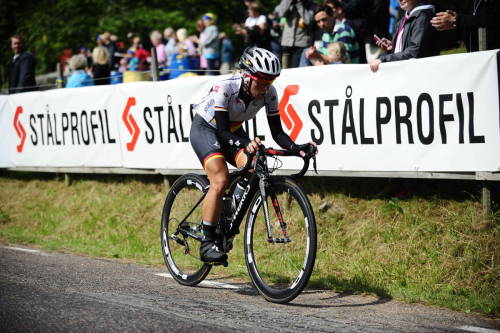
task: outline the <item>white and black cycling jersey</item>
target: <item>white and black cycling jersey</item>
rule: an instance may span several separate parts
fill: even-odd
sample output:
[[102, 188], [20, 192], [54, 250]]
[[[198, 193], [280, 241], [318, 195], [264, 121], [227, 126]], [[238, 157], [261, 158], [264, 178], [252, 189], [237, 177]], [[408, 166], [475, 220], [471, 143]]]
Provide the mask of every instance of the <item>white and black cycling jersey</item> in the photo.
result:
[[233, 131], [240, 127], [242, 123], [253, 118], [261, 108], [265, 106], [267, 116], [279, 115], [277, 93], [274, 86], [270, 86], [265, 95], [254, 99], [246, 106], [243, 100], [238, 97], [243, 79], [243, 74], [235, 74], [229, 78], [221, 81], [214, 85], [206, 97], [200, 102], [194, 106], [194, 111], [198, 114], [208, 123], [213, 127], [217, 129], [215, 118], [215, 111], [227, 111], [229, 116], [230, 130]]

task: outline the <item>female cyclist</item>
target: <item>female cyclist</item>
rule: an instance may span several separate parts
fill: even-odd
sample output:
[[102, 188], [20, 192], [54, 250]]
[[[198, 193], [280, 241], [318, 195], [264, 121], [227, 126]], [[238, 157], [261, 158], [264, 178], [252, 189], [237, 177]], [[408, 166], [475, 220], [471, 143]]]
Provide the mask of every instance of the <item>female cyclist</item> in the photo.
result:
[[203, 203], [202, 214], [202, 225], [203, 239], [200, 249], [200, 256], [203, 261], [213, 263], [226, 261], [228, 256], [215, 245], [215, 236], [216, 224], [220, 215], [223, 195], [228, 181], [228, 169], [226, 161], [237, 167], [245, 166], [247, 159], [247, 155], [242, 153], [245, 148], [248, 153], [254, 153], [261, 143], [258, 137], [251, 140], [242, 127], [242, 123], [253, 118], [264, 105], [273, 140], [283, 148], [303, 157], [309, 145], [313, 145], [316, 150], [316, 144], [312, 142], [302, 145], [295, 144], [287, 134], [283, 131], [278, 110], [278, 99], [275, 87], [271, 85], [275, 78], [280, 75], [281, 66], [277, 57], [266, 49], [252, 47], [245, 50], [239, 62], [242, 73], [234, 75], [215, 84], [205, 98], [194, 107], [195, 113], [190, 133], [190, 141], [209, 179], [210, 187]]

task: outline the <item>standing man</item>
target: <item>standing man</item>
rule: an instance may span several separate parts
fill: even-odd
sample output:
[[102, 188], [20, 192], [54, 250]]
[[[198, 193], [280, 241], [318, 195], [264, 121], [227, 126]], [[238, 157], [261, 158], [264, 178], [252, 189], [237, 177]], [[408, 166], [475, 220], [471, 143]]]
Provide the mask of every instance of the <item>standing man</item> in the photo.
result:
[[281, 44], [282, 48], [282, 59], [283, 68], [294, 68], [299, 66], [300, 58], [304, 48], [311, 46], [313, 37], [312, 28], [315, 2], [311, 0], [281, 0], [275, 9], [276, 14], [284, 21]]
[[354, 30], [356, 37], [358, 43], [363, 52], [360, 52], [360, 63], [366, 63], [365, 45], [367, 41], [371, 41], [371, 36], [369, 36], [370, 29], [369, 24], [369, 19], [370, 15], [373, 11], [372, 5], [379, 1], [367, 0], [342, 0], [343, 4], [344, 11], [347, 22]]
[[343, 42], [351, 63], [360, 63], [360, 49], [354, 31], [345, 20], [342, 4], [339, 0], [331, 0], [329, 5], [322, 6], [317, 9], [314, 15], [314, 19], [319, 27], [323, 32], [321, 41], [316, 42], [314, 46], [304, 50], [300, 65], [305, 66], [311, 65], [311, 60], [316, 60], [321, 63], [329, 64], [328, 51], [328, 45], [335, 42]]
[[438, 13], [431, 21], [432, 26], [439, 31], [452, 30], [457, 30], [460, 35], [460, 39], [464, 41], [466, 47], [469, 52], [479, 51], [479, 28], [486, 28], [486, 49], [491, 50], [500, 48], [500, 1], [496, 0], [469, 0], [467, 8], [464, 12], [457, 12], [450, 10]]
[[36, 90], [35, 72], [36, 60], [31, 53], [24, 51], [24, 39], [19, 35], [16, 34], [11, 37], [11, 47], [14, 54], [12, 60], [8, 63], [9, 79], [9, 94]]

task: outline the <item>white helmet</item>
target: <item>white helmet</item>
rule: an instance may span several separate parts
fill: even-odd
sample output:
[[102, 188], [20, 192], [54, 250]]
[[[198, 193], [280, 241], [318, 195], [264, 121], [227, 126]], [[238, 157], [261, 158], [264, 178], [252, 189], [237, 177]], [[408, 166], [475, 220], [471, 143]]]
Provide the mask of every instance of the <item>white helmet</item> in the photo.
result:
[[241, 57], [239, 63], [241, 69], [248, 73], [251, 77], [256, 78], [267, 80], [273, 80], [280, 75], [281, 69], [280, 61], [274, 54], [267, 50], [262, 48], [250, 47], [246, 48]]

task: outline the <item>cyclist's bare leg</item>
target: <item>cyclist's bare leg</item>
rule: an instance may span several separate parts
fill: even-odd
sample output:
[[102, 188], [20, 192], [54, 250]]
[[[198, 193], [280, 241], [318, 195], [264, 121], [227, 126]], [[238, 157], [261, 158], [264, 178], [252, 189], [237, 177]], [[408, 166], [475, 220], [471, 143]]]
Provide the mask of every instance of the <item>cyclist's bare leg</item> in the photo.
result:
[[216, 224], [219, 217], [222, 205], [222, 199], [228, 180], [228, 170], [226, 162], [224, 158], [215, 158], [206, 162], [205, 171], [208, 177], [210, 184], [209, 190], [203, 202], [202, 214], [203, 222]]
[[237, 154], [235, 159], [236, 165], [239, 169], [240, 168], [246, 165], [247, 159], [248, 158], [246, 154], [242, 151], [244, 150], [242, 148], [238, 154]]
[[215, 245], [216, 235], [216, 225], [221, 211], [222, 201], [222, 197], [228, 181], [228, 169], [224, 158], [220, 157], [216, 157], [206, 162], [205, 169], [210, 182], [210, 188], [204, 200], [202, 210], [202, 228], [203, 236], [202, 243], [200, 247], [200, 256], [202, 261], [207, 262], [216, 262], [221, 263], [226, 262], [228, 256]]

